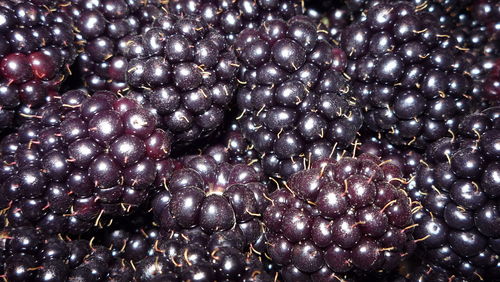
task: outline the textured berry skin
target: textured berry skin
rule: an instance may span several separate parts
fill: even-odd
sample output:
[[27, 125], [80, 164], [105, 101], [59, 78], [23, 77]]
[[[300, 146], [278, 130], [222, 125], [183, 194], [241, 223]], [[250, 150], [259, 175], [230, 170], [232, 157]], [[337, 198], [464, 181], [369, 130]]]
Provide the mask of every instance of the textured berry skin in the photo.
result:
[[491, 107], [480, 112], [465, 116], [459, 125], [460, 133], [452, 139], [443, 138], [431, 144], [427, 150], [424, 163], [419, 167], [415, 180], [417, 189], [422, 192], [418, 195], [412, 195], [414, 199], [421, 202], [423, 209], [413, 216], [417, 225], [414, 236], [421, 241], [419, 247], [427, 261], [448, 270], [465, 279], [475, 281], [481, 279], [494, 281], [498, 279], [498, 238], [500, 238], [498, 200], [500, 199], [498, 174], [499, 170], [499, 122], [500, 111], [498, 107]]
[[69, 73], [69, 66], [74, 62], [76, 55], [75, 35], [72, 30], [73, 20], [61, 12], [58, 6], [61, 2], [57, 1], [46, 3], [44, 8], [38, 1], [3, 1], [0, 9], [0, 132], [21, 123], [16, 112], [29, 112], [39, 108], [49, 101], [54, 99], [61, 85]]
[[101, 226], [103, 220], [132, 213], [134, 209], [144, 203], [150, 191], [156, 183], [161, 183], [161, 174], [156, 171], [169, 155], [172, 138], [169, 133], [157, 128], [155, 118], [150, 112], [136, 104], [133, 109], [124, 110], [123, 104], [129, 104], [130, 100], [123, 98], [118, 99], [112, 92], [97, 92], [91, 97], [84, 90], [73, 90], [62, 94], [59, 99], [41, 108], [39, 114], [30, 117], [16, 132], [6, 136], [2, 141], [2, 151], [1, 156], [4, 161], [0, 178], [3, 183], [0, 190], [6, 195], [6, 214], [10, 226], [36, 226], [42, 233], [53, 234], [61, 233], [78, 234], [86, 232], [94, 226]]
[[159, 222], [161, 229], [165, 231], [199, 227], [205, 232], [209, 234], [220, 231], [230, 230], [237, 224], [241, 224], [251, 221], [256, 217], [260, 217], [268, 203], [266, 198], [267, 188], [264, 184], [260, 183], [260, 176], [253, 168], [244, 164], [229, 164], [220, 159], [214, 159], [211, 155], [184, 156], [181, 164], [174, 168], [164, 183], [169, 191], [161, 191], [153, 198], [152, 207], [155, 216]]
[[365, 125], [375, 132], [380, 132], [393, 144], [414, 146], [422, 148], [428, 143], [450, 134], [449, 131], [456, 132], [459, 115], [469, 113], [473, 105], [471, 101], [472, 81], [470, 75], [467, 75], [466, 61], [467, 51], [457, 44], [452, 32], [443, 27], [435, 16], [421, 9], [416, 9], [409, 3], [400, 2], [394, 3], [388, 2], [379, 4], [367, 9], [366, 17], [354, 22], [345, 29], [341, 37], [341, 47], [346, 52], [348, 60], [346, 73], [351, 77], [356, 98], [364, 109]]
[[310, 156], [313, 160], [328, 157], [336, 148], [343, 149], [350, 146], [362, 124], [362, 112], [347, 98], [350, 91], [350, 85], [340, 72], [345, 65], [334, 63], [342, 59], [343, 52], [327, 42], [328, 36], [317, 30], [313, 21], [302, 17], [294, 17], [287, 22], [280, 20], [265, 21], [259, 28], [246, 29], [240, 33], [235, 43], [237, 53], [243, 65], [239, 80], [242, 85], [237, 94], [238, 106], [242, 112], [238, 118], [242, 131], [257, 152], [264, 154], [262, 166], [266, 174], [285, 178], [303, 168], [299, 158]]
[[325, 266], [331, 272], [341, 275], [356, 272], [372, 273], [378, 271], [388, 272], [397, 267], [405, 257], [413, 252], [412, 224], [410, 199], [403, 190], [401, 175], [397, 176], [387, 173], [392, 168], [379, 163], [378, 159], [371, 155], [362, 155], [357, 158], [346, 157], [337, 161], [331, 159], [313, 163], [309, 169], [300, 171], [292, 175], [286, 182], [286, 187], [271, 193], [272, 204], [268, 206], [264, 215], [264, 223], [267, 227], [269, 242], [266, 254], [276, 263], [284, 266], [282, 275], [286, 276], [286, 268], [295, 266], [302, 275], [318, 275]]

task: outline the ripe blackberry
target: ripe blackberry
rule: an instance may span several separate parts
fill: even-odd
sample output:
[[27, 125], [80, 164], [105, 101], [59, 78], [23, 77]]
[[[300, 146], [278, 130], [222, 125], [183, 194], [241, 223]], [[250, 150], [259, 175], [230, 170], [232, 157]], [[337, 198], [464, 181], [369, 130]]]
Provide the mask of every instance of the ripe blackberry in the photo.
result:
[[76, 49], [73, 43], [74, 37], [72, 30], [72, 21], [57, 9], [58, 1], [48, 2], [43, 6], [37, 1], [15, 1], [5, 0], [0, 5], [0, 132], [7, 128], [12, 128], [19, 121], [16, 117], [16, 111], [29, 111], [40, 107], [57, 94], [59, 88], [67, 75], [76, 55]]
[[500, 107], [495, 107], [465, 116], [459, 125], [459, 134], [451, 138], [443, 138], [431, 144], [426, 152], [425, 163], [417, 170], [416, 187], [423, 192], [417, 200], [421, 202], [423, 209], [413, 217], [418, 225], [415, 230], [415, 236], [421, 240], [421, 248], [423, 256], [432, 263], [447, 269], [457, 276], [461, 276], [470, 281], [485, 280], [494, 281], [500, 278], [498, 270], [500, 249], [498, 243], [500, 238], [499, 219], [500, 180], [498, 176], [500, 172], [499, 160], [500, 124]]
[[[88, 75], [87, 84], [91, 89], [107, 89], [140, 99], [146, 108], [150, 108], [156, 114], [162, 127], [174, 133], [174, 141], [191, 142], [210, 134], [222, 124], [235, 88], [235, 78], [239, 65], [227, 41], [219, 30], [209, 25], [201, 18], [177, 16], [166, 13], [155, 6], [146, 5], [157, 12], [145, 15], [145, 19], [135, 26], [133, 31], [129, 31], [119, 39], [108, 38], [105, 30], [93, 31], [89, 36], [91, 40], [85, 47], [87, 51], [80, 55], [80, 65], [84, 72], [88, 69], [95, 69]], [[83, 21], [91, 23], [95, 18], [82, 13]], [[142, 7], [135, 13], [146, 13], [146, 7]], [[98, 8], [87, 13], [99, 14]], [[104, 16], [102, 22], [104, 28]]]
[[61, 8], [67, 15], [75, 19], [75, 28], [77, 32], [78, 43], [81, 47], [76, 66], [78, 74], [88, 88], [94, 91], [101, 90], [111, 90], [115, 91], [127, 87], [121, 78], [127, 69], [122, 52], [132, 38], [140, 33], [145, 27], [150, 25], [157, 18], [164, 13], [161, 1], [113, 0], [75, 0], [68, 3]]
[[264, 214], [264, 220], [268, 233], [268, 242], [267, 255], [276, 263], [284, 266], [281, 273], [286, 281], [291, 280], [295, 273], [300, 276], [319, 275], [318, 271], [339, 277], [345, 273], [358, 272], [390, 271], [398, 267], [403, 258], [413, 251], [414, 244], [411, 233], [412, 224], [410, 199], [402, 188], [404, 181], [400, 172], [396, 166], [380, 163], [376, 157], [369, 155], [362, 155], [357, 158], [345, 157], [337, 161], [331, 159], [313, 163], [310, 168], [293, 174], [286, 182], [287, 189], [277, 190], [271, 194], [272, 204], [268, 206]]
[[287, 22], [275, 20], [264, 22], [260, 28], [242, 30], [235, 44], [237, 53], [243, 65], [240, 81], [241, 86], [237, 94], [237, 102], [242, 114], [238, 118], [243, 133], [252, 144], [256, 151], [264, 155], [262, 162], [264, 172], [269, 175], [280, 176], [285, 178], [295, 172], [302, 169], [301, 157], [316, 159], [326, 158], [337, 148], [344, 149], [353, 142], [362, 123], [362, 112], [344, 97], [350, 90], [349, 84], [340, 71], [345, 65], [345, 55], [341, 50], [330, 45], [326, 40], [324, 33], [317, 31], [315, 25], [310, 21], [301, 17], [294, 17]]
[[229, 230], [237, 224], [247, 222], [261, 215], [267, 205], [266, 195], [267, 187], [259, 182], [260, 178], [254, 169], [244, 164], [237, 164], [233, 165], [223, 162], [219, 162], [208, 155], [184, 156], [182, 168], [174, 169], [164, 183], [168, 191], [162, 190], [152, 201], [152, 211], [159, 222], [162, 230], [175, 230], [191, 228], [198, 226], [205, 232], [210, 234], [218, 231]]
[[295, 16], [304, 14], [304, 0], [260, 0], [256, 1], [252, 0], [223, 0], [219, 1], [187, 0], [174, 0], [168, 2], [168, 9], [170, 13], [181, 15], [199, 16], [208, 24], [221, 30], [229, 42], [233, 43], [240, 32], [246, 28], [255, 28], [261, 25], [265, 21], [278, 19], [287, 20]]
[[342, 34], [341, 45], [349, 60], [346, 72], [352, 79], [355, 98], [365, 110], [365, 125], [374, 132], [379, 132], [393, 144], [414, 146], [422, 148], [429, 142], [434, 141], [456, 130], [458, 116], [469, 111], [472, 106], [470, 99], [471, 79], [466, 73], [463, 56], [467, 53], [456, 41], [449, 31], [441, 27], [439, 21], [429, 13], [421, 11], [422, 7], [416, 7], [404, 2], [386, 2], [367, 9], [366, 17], [350, 25]]
[[74, 90], [65, 93], [58, 99], [44, 106], [14, 133], [2, 139], [2, 172], [0, 176], [2, 183], [0, 189], [8, 201], [7, 218], [10, 226], [32, 225], [49, 234], [65, 233], [78, 234], [85, 232], [95, 226], [99, 226], [105, 217], [125, 215], [144, 203], [155, 182], [161, 183], [161, 173], [157, 171], [170, 153], [171, 135], [156, 127], [157, 120], [150, 112], [128, 98], [116, 98], [111, 92], [97, 92], [91, 97], [84, 90]]
[[[497, 72], [493, 71], [498, 52], [500, 36], [500, 23], [495, 17], [495, 13], [500, 14], [500, 8], [491, 1], [457, 1], [436, 1], [428, 3], [424, 3], [424, 1], [413, 1], [434, 17], [442, 26], [451, 31], [454, 43], [469, 50], [464, 57], [464, 61], [465, 70], [471, 75], [472, 83], [471, 95], [476, 99], [489, 99], [493, 101], [497, 100], [498, 92], [496, 84], [498, 84]], [[463, 8], [468, 5], [467, 9]]]

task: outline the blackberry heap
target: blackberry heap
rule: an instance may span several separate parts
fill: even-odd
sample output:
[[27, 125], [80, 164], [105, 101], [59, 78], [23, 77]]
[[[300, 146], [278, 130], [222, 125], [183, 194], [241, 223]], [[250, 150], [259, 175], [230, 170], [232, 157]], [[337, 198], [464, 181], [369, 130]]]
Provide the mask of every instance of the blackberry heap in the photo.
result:
[[427, 260], [450, 271], [456, 276], [461, 276], [470, 281], [494, 281], [500, 278], [499, 266], [500, 244], [500, 201], [500, 167], [499, 163], [500, 157], [500, 107], [492, 107], [481, 112], [465, 116], [459, 126], [460, 134], [451, 138], [443, 138], [431, 144], [426, 153], [426, 162], [417, 170], [416, 185], [422, 192], [419, 198], [415, 199], [421, 202], [423, 209], [414, 216], [416, 224], [415, 237], [422, 240], [420, 249]]
[[86, 87], [93, 91], [104, 90], [111, 90], [116, 92], [127, 87], [124, 76], [127, 69], [127, 61], [124, 57], [127, 52], [129, 41], [138, 36], [144, 28], [150, 25], [165, 12], [162, 9], [162, 1], [120, 0], [71, 0], [61, 8], [67, 15], [75, 19], [75, 28], [77, 32], [78, 44], [81, 46], [77, 60], [76, 68]]
[[73, 43], [74, 37], [72, 30], [72, 20], [54, 8], [58, 1], [13, 1], [5, 0], [0, 3], [0, 132], [7, 128], [13, 128], [18, 121], [16, 117], [16, 110], [28, 114], [41, 106], [48, 100], [53, 99], [68, 73], [69, 67], [74, 61], [76, 54], [76, 48]]
[[255, 28], [265, 21], [277, 19], [287, 20], [295, 16], [305, 13], [304, 0], [216, 0], [173, 0], [168, 2], [168, 9], [170, 13], [181, 15], [199, 16], [209, 25], [219, 28], [229, 42], [233, 43], [236, 38], [241, 31], [246, 28]]
[[281, 273], [285, 281], [297, 281], [297, 277], [310, 277], [314, 281], [315, 275], [341, 277], [344, 273], [369, 272], [383, 271], [388, 272], [398, 267], [402, 259], [413, 252], [414, 242], [411, 233], [413, 226], [410, 199], [403, 190], [404, 181], [398, 167], [391, 164], [380, 163], [378, 159], [371, 155], [362, 155], [357, 158], [345, 157], [337, 161], [331, 159], [313, 163], [309, 169], [300, 171], [292, 175], [286, 183], [287, 189], [277, 190], [271, 194], [272, 204], [267, 207], [263, 218], [268, 234], [267, 254], [274, 263], [284, 266]]
[[393, 144], [423, 147], [429, 142], [434, 141], [456, 130], [458, 116], [469, 111], [472, 105], [470, 100], [471, 78], [465, 73], [466, 67], [462, 56], [465, 52], [463, 48], [455, 44], [455, 40], [446, 29], [441, 28], [439, 21], [429, 13], [420, 11], [421, 7], [416, 7], [404, 2], [381, 3], [368, 9], [365, 19], [356, 21], [342, 32], [341, 47], [347, 53], [349, 61], [346, 72], [352, 79], [355, 98], [365, 110], [365, 125], [373, 131], [380, 133]]
[[197, 156], [187, 156], [183, 158], [180, 168], [174, 168], [169, 178], [165, 180], [165, 187], [169, 190], [163, 190], [155, 196], [152, 202], [152, 211], [160, 225], [161, 230], [179, 230], [198, 226], [205, 232], [209, 234], [219, 231], [229, 230], [238, 225], [244, 224], [260, 216], [269, 202], [266, 198], [267, 187], [259, 182], [260, 178], [253, 168], [244, 164], [237, 164], [233, 165], [223, 162], [219, 162], [207, 154]]
[[156, 119], [149, 111], [141, 107], [133, 100], [126, 98], [116, 98], [111, 92], [96, 92], [91, 98], [84, 90], [73, 90], [62, 94], [60, 98], [44, 106], [14, 133], [7, 136], [1, 141], [1, 192], [8, 202], [4, 210], [9, 226], [35, 226], [44, 233], [53, 234], [63, 233], [78, 234], [88, 231], [94, 226], [99, 226], [106, 217], [110, 218], [129, 214], [137, 207], [144, 203], [153, 185], [162, 184], [161, 166], [169, 155], [172, 138], [170, 134], [156, 127]]
[[257, 152], [264, 154], [262, 164], [265, 174], [285, 177], [303, 168], [301, 157], [320, 159], [329, 156], [335, 148], [344, 149], [353, 142], [362, 123], [362, 112], [347, 100], [346, 94], [350, 91], [350, 85], [340, 72], [345, 66], [345, 54], [341, 50], [330, 45], [324, 32], [318, 31], [312, 22], [302, 17], [294, 17], [287, 22], [277, 20], [265, 21], [261, 27], [242, 31], [234, 45], [244, 69], [240, 78], [241, 86], [237, 94], [237, 103], [242, 113], [239, 119], [242, 131], [251, 142]]

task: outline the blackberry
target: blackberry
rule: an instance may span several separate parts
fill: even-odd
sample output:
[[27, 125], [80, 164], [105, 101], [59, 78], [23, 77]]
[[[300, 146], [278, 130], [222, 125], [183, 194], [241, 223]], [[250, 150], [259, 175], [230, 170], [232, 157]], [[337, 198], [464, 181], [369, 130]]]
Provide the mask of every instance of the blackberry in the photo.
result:
[[[223, 123], [225, 113], [232, 98], [235, 87], [235, 78], [239, 65], [228, 42], [218, 29], [208, 25], [203, 19], [192, 16], [177, 16], [166, 13], [155, 6], [145, 5], [156, 12], [147, 13], [133, 31], [128, 31], [120, 39], [108, 38], [106, 31], [96, 26], [88, 36], [90, 41], [86, 46], [86, 53], [82, 53], [80, 65], [84, 72], [88, 69], [94, 69], [87, 78], [87, 85], [92, 89], [106, 89], [140, 99], [144, 106], [151, 109], [157, 116], [162, 127], [173, 132], [175, 141], [187, 143], [209, 135]], [[90, 15], [99, 14], [99, 8], [82, 14], [82, 21], [91, 23], [95, 19]], [[145, 14], [147, 9], [143, 7], [135, 12]], [[102, 24], [104, 29], [104, 18], [101, 14]]]
[[269, 1], [237, 0], [206, 1], [200, 0], [174, 0], [168, 2], [168, 9], [170, 13], [181, 15], [188, 15], [201, 17], [209, 25], [219, 28], [229, 42], [233, 43], [240, 32], [246, 28], [255, 28], [261, 25], [265, 21], [278, 19], [287, 20], [295, 16], [305, 14], [304, 0], [273, 0]]
[[[500, 38], [500, 23], [494, 19], [495, 13], [500, 13], [500, 9], [491, 1], [476, 1], [472, 4], [471, 1], [437, 1], [430, 3], [424, 3], [420, 1], [415, 1], [415, 3], [422, 6], [425, 10], [436, 18], [442, 26], [451, 31], [454, 43], [464, 48], [468, 48], [468, 53], [464, 55], [466, 70], [473, 80], [471, 95], [476, 99], [485, 99], [496, 100], [498, 90], [495, 90], [496, 72], [491, 69], [495, 66], [495, 62], [498, 52], [498, 46]], [[468, 6], [466, 10], [463, 6]], [[491, 76], [487, 74], [491, 72]]]
[[48, 2], [43, 6], [37, 1], [2, 1], [0, 9], [0, 131], [14, 126], [20, 120], [16, 118], [16, 111], [27, 112], [40, 107], [57, 95], [57, 91], [69, 72], [69, 67], [74, 61], [76, 54], [76, 49], [73, 42], [75, 37], [72, 31], [72, 21], [57, 9], [58, 1]]
[[154, 20], [164, 14], [161, 1], [113, 0], [76, 0], [70, 2], [62, 7], [63, 11], [69, 16], [75, 19], [75, 28], [77, 32], [78, 43], [81, 47], [76, 64], [76, 70], [81, 77], [86, 87], [94, 91], [101, 90], [108, 90], [117, 91], [127, 87], [123, 78], [127, 69], [127, 63], [123, 57], [123, 50], [131, 39], [141, 33], [142, 29], [152, 24]]
[[74, 90], [62, 94], [60, 98], [44, 106], [14, 133], [2, 139], [2, 171], [1, 178], [2, 182], [1, 191], [9, 202], [6, 214], [10, 226], [35, 226], [45, 233], [52, 234], [62, 233], [79, 234], [101, 224], [104, 219], [127, 214], [145, 202], [149, 192], [156, 183], [161, 183], [161, 174], [157, 169], [169, 156], [172, 137], [169, 133], [157, 128], [155, 116], [129, 98], [116, 98], [111, 92], [97, 92], [91, 97], [84, 90]]
[[410, 198], [404, 193], [402, 174], [396, 166], [380, 163], [376, 157], [371, 155], [362, 155], [357, 158], [345, 157], [337, 161], [330, 159], [312, 163], [309, 169], [297, 172], [290, 177], [285, 184], [286, 189], [277, 190], [271, 194], [272, 204], [268, 206], [264, 214], [264, 220], [268, 233], [268, 242], [267, 255], [276, 263], [284, 266], [281, 273], [286, 281], [295, 279], [285, 277], [319, 275], [318, 271], [339, 277], [346, 273], [383, 271], [388, 272], [398, 267], [402, 259], [413, 252], [414, 242], [411, 234], [412, 224]]
[[500, 277], [498, 272], [499, 254], [498, 241], [500, 237], [499, 220], [499, 170], [499, 124], [500, 108], [495, 107], [465, 116], [459, 125], [459, 134], [451, 138], [442, 138], [430, 145], [425, 156], [425, 161], [417, 171], [416, 187], [423, 192], [417, 200], [422, 203], [422, 210], [414, 216], [416, 224], [415, 236], [421, 240], [421, 250], [429, 262], [451, 271], [454, 275], [463, 277], [468, 281], [484, 280], [496, 280]]
[[379, 4], [368, 9], [366, 17], [353, 23], [342, 32], [341, 47], [347, 54], [349, 60], [346, 72], [351, 78], [356, 99], [364, 109], [365, 124], [370, 130], [380, 133], [392, 143], [399, 145], [410, 145], [422, 148], [427, 144], [449, 134], [449, 131], [456, 131], [458, 116], [471, 110], [471, 78], [466, 74], [463, 56], [466, 52], [455, 40], [451, 33], [442, 27], [437, 19], [429, 13], [420, 11], [421, 7], [416, 7], [404, 2], [391, 3]]
[[279, 20], [266, 21], [257, 29], [247, 29], [241, 32], [235, 44], [237, 53], [243, 65], [237, 99], [238, 106], [242, 113], [238, 118], [242, 131], [258, 153], [265, 154], [262, 163], [265, 174], [286, 177], [302, 168], [301, 157], [316, 159], [328, 157], [336, 148], [345, 149], [355, 140], [356, 134], [362, 124], [362, 112], [346, 98], [351, 88], [341, 71], [345, 66], [345, 54], [339, 49], [332, 46], [327, 42], [325, 33], [317, 31], [315, 25], [310, 21], [301, 17], [295, 17], [286, 22]]
[[267, 205], [266, 193], [268, 188], [259, 182], [260, 178], [254, 169], [244, 164], [238, 164], [232, 165], [224, 162], [220, 163], [209, 155], [201, 155], [197, 156], [184, 156], [181, 168], [174, 169], [165, 180], [165, 186], [168, 190], [162, 190], [152, 201], [152, 211], [159, 222], [162, 230], [179, 230], [198, 226], [205, 232], [210, 234], [218, 231], [229, 230], [237, 224], [247, 222], [261, 215]]

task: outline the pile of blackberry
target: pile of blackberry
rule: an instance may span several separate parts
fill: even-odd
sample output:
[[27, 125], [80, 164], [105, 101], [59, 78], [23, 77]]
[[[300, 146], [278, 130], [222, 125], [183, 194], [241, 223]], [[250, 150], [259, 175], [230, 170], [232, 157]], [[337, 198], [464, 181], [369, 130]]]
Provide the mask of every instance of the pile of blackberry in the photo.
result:
[[344, 51], [332, 46], [328, 41], [328, 35], [317, 29], [312, 21], [299, 17], [294, 17], [287, 22], [280, 20], [265, 21], [259, 28], [247, 29], [241, 32], [235, 44], [237, 53], [243, 65], [243, 69], [239, 82], [244, 85], [238, 90], [237, 97], [238, 106], [242, 112], [238, 118], [242, 131], [258, 153], [265, 154], [262, 158], [262, 166], [266, 174], [285, 178], [297, 171], [303, 169], [302, 158], [322, 159], [333, 153], [335, 148], [342, 149], [349, 147], [356, 137], [356, 133], [362, 125], [362, 112], [347, 98], [352, 87], [341, 73], [346, 64]]
[[60, 11], [58, 7], [60, 1], [15, 1], [5, 0], [0, 3], [0, 133], [6, 129], [15, 127], [19, 120], [16, 111], [22, 113], [29, 114], [53, 98], [69, 73], [69, 67], [73, 62], [76, 56], [76, 47], [74, 43], [75, 37], [72, 31], [73, 20]]
[[500, 4], [493, 0], [91, 0], [0, 0], [0, 277], [7, 281], [388, 281], [500, 281], [500, 78]]
[[340, 277], [345, 273], [370, 272], [380, 271], [389, 272], [398, 267], [402, 260], [413, 252], [415, 245], [412, 235], [412, 209], [411, 201], [404, 190], [405, 181], [398, 167], [389, 163], [381, 163], [377, 157], [363, 154], [357, 158], [345, 157], [337, 161], [331, 159], [313, 163], [310, 168], [293, 174], [285, 184], [285, 188], [277, 190], [270, 195], [271, 201], [264, 214], [264, 220], [268, 233], [268, 242], [267, 255], [276, 263], [283, 266], [281, 273], [285, 281], [298, 281], [299, 277], [310, 277], [314, 281], [320, 277]]
[[112, 217], [128, 215], [145, 202], [152, 187], [162, 183], [162, 175], [158, 170], [169, 155], [172, 138], [170, 134], [156, 127], [157, 120], [148, 110], [143, 108], [133, 100], [126, 98], [117, 98], [112, 92], [96, 92], [91, 97], [83, 90], [73, 90], [62, 94], [60, 98], [44, 106], [15, 132], [6, 136], [1, 143], [1, 168], [0, 179], [2, 183], [0, 189], [4, 199], [2, 208], [6, 215], [8, 226], [33, 226], [47, 234], [56, 234], [60, 233], [79, 234], [89, 231], [92, 227], [105, 225]]
[[365, 111], [365, 125], [374, 132], [380, 133], [392, 143], [399, 145], [410, 145], [423, 148], [430, 142], [450, 134], [449, 131], [456, 131], [457, 118], [460, 114], [469, 112], [472, 105], [470, 94], [471, 86], [471, 77], [465, 73], [466, 65], [462, 56], [466, 51], [455, 40], [449, 31], [441, 27], [440, 23], [432, 14], [420, 11], [422, 7], [415, 7], [405, 2], [387, 3], [379, 4], [367, 10], [366, 17], [355, 22], [345, 29], [341, 37], [341, 46], [347, 54], [349, 60], [346, 72], [352, 80], [354, 95]]
[[500, 206], [500, 167], [498, 162], [500, 158], [500, 107], [493, 107], [480, 112], [465, 116], [459, 125], [460, 133], [452, 138], [443, 138], [430, 145], [425, 156], [425, 160], [417, 172], [416, 185], [422, 192], [416, 200], [420, 201], [422, 209], [413, 216], [418, 225], [415, 229], [415, 237], [421, 239], [421, 250], [423, 257], [431, 263], [446, 269], [456, 276], [461, 276], [470, 281], [494, 281], [500, 278], [499, 266], [500, 244]]

